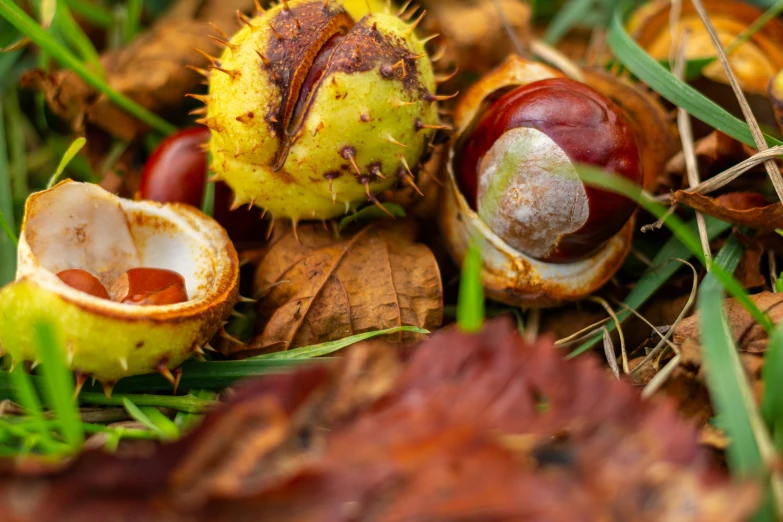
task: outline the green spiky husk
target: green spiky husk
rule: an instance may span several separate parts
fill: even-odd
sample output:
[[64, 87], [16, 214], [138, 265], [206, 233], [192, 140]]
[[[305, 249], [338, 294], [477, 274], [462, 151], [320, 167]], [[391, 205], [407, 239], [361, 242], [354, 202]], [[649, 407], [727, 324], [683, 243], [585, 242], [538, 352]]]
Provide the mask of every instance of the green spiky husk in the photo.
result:
[[[275, 171], [273, 164], [282, 140], [274, 126], [284, 94], [259, 56], [274, 54], [270, 47], [278, 44], [270, 28], [286, 16], [281, 5], [268, 10], [234, 35], [219, 61], [219, 67], [231, 73], [212, 71], [209, 80], [209, 97], [205, 122], [212, 132], [210, 143], [212, 158], [211, 170], [235, 191], [237, 205], [252, 202], [268, 211], [273, 216], [293, 219], [325, 219], [344, 214], [351, 206], [368, 200], [368, 192], [376, 194], [393, 186], [406, 164], [414, 170], [434, 134], [430, 127], [438, 124], [437, 107], [431, 96], [436, 87], [432, 67], [423, 45], [406, 23], [392, 15], [376, 13], [363, 17], [351, 31], [375, 29], [384, 41], [392, 42], [410, 56], [420, 56], [415, 61], [416, 89], [398, 73], [393, 79], [380, 74], [381, 67], [396, 65], [379, 59], [372, 69], [361, 71], [337, 71], [322, 80], [298, 137], [281, 169]], [[292, 10], [310, 3], [322, 10], [323, 1], [289, 1]], [[355, 166], [341, 153], [347, 146], [355, 150]]]

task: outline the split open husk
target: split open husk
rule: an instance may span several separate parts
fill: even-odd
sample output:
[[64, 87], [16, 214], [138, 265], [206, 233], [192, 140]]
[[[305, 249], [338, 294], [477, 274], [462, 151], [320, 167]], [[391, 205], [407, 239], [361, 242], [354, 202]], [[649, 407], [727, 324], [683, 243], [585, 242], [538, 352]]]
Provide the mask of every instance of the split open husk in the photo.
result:
[[[225, 231], [213, 219], [186, 205], [135, 201], [114, 196], [96, 185], [66, 180], [50, 189], [31, 195], [27, 201], [19, 245], [16, 280], [0, 290], [0, 348], [17, 362], [38, 360], [33, 331], [41, 320], [57, 326], [69, 367], [82, 376], [91, 376], [109, 387], [121, 377], [157, 371], [167, 374], [203, 347], [222, 325], [238, 299], [238, 261], [236, 252]], [[137, 267], [162, 268], [176, 271], [185, 278], [189, 301], [169, 305], [137, 306], [118, 303], [84, 293], [63, 283], [56, 274], [65, 269], [82, 269], [96, 275], [106, 287], [126, 270]]]
[[458, 131], [452, 142], [445, 165], [446, 177], [445, 186], [441, 193], [439, 219], [445, 242], [452, 256], [458, 264], [462, 263], [472, 237], [481, 237], [482, 279], [487, 296], [494, 300], [516, 306], [535, 307], [556, 306], [568, 301], [578, 300], [594, 292], [608, 281], [619, 268], [630, 249], [635, 219], [631, 218], [625, 226], [591, 257], [571, 263], [551, 263], [540, 261], [514, 249], [490, 229], [473, 209], [459, 189], [453, 166], [455, 153], [454, 146], [460, 144], [460, 136], [481, 109], [486, 97], [509, 86], [519, 86], [543, 79], [562, 76], [562, 74], [544, 65], [528, 61], [512, 55], [498, 68], [481, 79], [461, 97], [455, 109], [455, 125]]

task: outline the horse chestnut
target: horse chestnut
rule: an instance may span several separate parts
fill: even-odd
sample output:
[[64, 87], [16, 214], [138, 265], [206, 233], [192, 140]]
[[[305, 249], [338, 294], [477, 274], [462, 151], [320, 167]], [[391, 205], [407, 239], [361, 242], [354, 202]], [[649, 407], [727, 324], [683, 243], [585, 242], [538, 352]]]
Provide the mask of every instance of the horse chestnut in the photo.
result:
[[202, 127], [195, 127], [181, 130], [163, 140], [150, 157], [146, 163], [141, 177], [140, 194], [142, 198], [163, 203], [170, 202], [185, 203], [195, 207], [200, 207], [203, 199], [207, 160], [207, 156], [202, 148], [209, 138], [209, 130]]
[[57, 273], [58, 278], [70, 287], [96, 297], [105, 299], [109, 299], [109, 295], [106, 289], [99, 279], [88, 271], [77, 269], [67, 269]]
[[[142, 174], [139, 194], [141, 198], [164, 203], [178, 202], [200, 207], [203, 199], [205, 176], [207, 165], [207, 155], [204, 149], [209, 140], [210, 130], [204, 127], [195, 127], [180, 130], [163, 140], [147, 161]], [[213, 216], [226, 230], [234, 242], [262, 240], [264, 236], [264, 227], [257, 226], [262, 214], [260, 209], [235, 208], [232, 202], [233, 195], [229, 187], [223, 182], [217, 181], [215, 185]]]
[[543, 64], [510, 55], [504, 63], [475, 82], [460, 96], [453, 112], [457, 132], [444, 167], [448, 177], [440, 196], [439, 222], [447, 248], [458, 264], [462, 262], [473, 239], [481, 238], [482, 282], [488, 298], [515, 306], [534, 307], [554, 306], [588, 296], [610, 280], [629, 252], [634, 229], [633, 202], [583, 184], [578, 175], [580, 164], [589, 164], [641, 182], [643, 168], [634, 135], [621, 110], [596, 91]]
[[184, 302], [188, 300], [184, 276], [172, 270], [153, 268], [135, 268], [127, 271], [123, 274], [112, 284], [110, 292], [114, 301], [126, 304], [141, 305], [166, 305]]
[[212, 65], [208, 73], [209, 95], [200, 98], [207, 104], [205, 117], [198, 121], [211, 129], [212, 170], [233, 189], [237, 202], [261, 206], [274, 218], [305, 219], [327, 219], [347, 213], [351, 207], [368, 200], [377, 201], [376, 195], [410, 175], [425, 155], [439, 125], [435, 75], [424, 43], [414, 34], [419, 19], [410, 24], [391, 14], [376, 11], [355, 21], [336, 0], [286, 0], [258, 14], [228, 40], [220, 40], [226, 48], [220, 57], [210, 57]]
[[605, 96], [585, 84], [566, 78], [550, 78], [513, 88], [493, 100], [485, 111], [476, 117], [456, 145], [454, 167], [461, 191], [469, 203], [492, 230], [510, 246], [534, 258], [550, 262], [571, 262], [591, 256], [622, 229], [636, 208], [635, 202], [620, 195], [582, 184], [575, 166], [581, 164], [594, 166], [622, 176], [642, 186], [642, 171], [640, 153], [631, 127], [617, 106]]

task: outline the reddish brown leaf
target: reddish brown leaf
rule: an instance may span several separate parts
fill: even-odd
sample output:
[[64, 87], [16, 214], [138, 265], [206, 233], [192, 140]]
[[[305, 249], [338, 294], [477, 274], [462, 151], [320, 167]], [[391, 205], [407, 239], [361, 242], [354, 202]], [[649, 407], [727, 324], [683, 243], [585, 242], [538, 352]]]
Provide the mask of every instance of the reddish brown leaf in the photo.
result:
[[312, 368], [250, 382], [183, 441], [158, 447], [149, 455], [124, 458], [90, 451], [63, 469], [48, 470], [42, 465], [0, 472], [0, 510], [10, 522], [134, 520], [213, 522], [249, 520], [300, 521], [499, 520], [618, 520], [651, 521], [666, 520], [739, 521], [750, 515], [758, 498], [754, 488], [734, 486], [710, 463], [691, 426], [680, 421], [670, 403], [642, 400], [629, 384], [610, 381], [589, 357], [566, 362], [548, 340], [529, 345], [521, 340], [509, 320], [490, 322], [481, 334], [467, 336], [453, 329], [443, 331], [407, 355], [394, 347], [365, 345], [350, 352], [338, 366]]
[[736, 225], [741, 225], [768, 230], [783, 228], [783, 204], [777, 203], [767, 206], [763, 197], [755, 193], [732, 193], [714, 198], [680, 190], [671, 195], [672, 204], [681, 203], [707, 215], [712, 216]]
[[[414, 243], [415, 231], [411, 221], [373, 223], [352, 235], [347, 234], [337, 240], [318, 223], [299, 226], [296, 236], [291, 230], [282, 231], [271, 244], [257, 268], [255, 282], [256, 290], [262, 297], [258, 304], [260, 333], [248, 346], [230, 345], [227, 353], [248, 355], [254, 352], [275, 351], [326, 342], [359, 333], [405, 325], [416, 326], [432, 330], [441, 325], [443, 310], [442, 286], [438, 266], [432, 253], [426, 246]], [[396, 342], [416, 340], [417, 333], [394, 334]]]

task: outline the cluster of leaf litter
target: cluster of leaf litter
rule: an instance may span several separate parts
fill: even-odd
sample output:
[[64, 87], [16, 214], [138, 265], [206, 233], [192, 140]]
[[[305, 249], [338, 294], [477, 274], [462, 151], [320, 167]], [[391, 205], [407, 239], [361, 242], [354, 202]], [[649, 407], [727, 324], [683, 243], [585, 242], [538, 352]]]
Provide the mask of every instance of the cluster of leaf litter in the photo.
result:
[[0, 511], [9, 522], [101, 519], [162, 521], [281, 520], [654, 520], [743, 520], [751, 513], [759, 495], [754, 486], [730, 484], [698, 444], [695, 429], [680, 420], [670, 402], [642, 401], [630, 385], [611, 381], [590, 357], [566, 362], [548, 340], [525, 343], [507, 318], [489, 322], [481, 334], [468, 334], [447, 328], [415, 348], [402, 349], [378, 343], [357, 346], [341, 361], [248, 381], [186, 437], [167, 446], [125, 445], [115, 455], [90, 450], [71, 462], [51, 465], [36, 461], [5, 462], [0, 478]]

